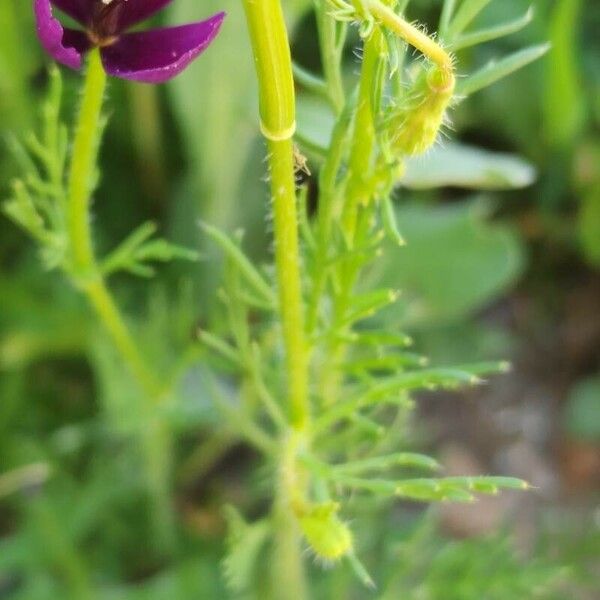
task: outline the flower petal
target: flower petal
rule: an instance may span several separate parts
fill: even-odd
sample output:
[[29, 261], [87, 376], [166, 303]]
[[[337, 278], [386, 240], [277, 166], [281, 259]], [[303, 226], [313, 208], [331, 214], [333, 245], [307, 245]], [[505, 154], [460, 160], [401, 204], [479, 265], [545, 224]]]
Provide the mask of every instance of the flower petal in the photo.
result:
[[118, 30], [123, 31], [136, 24], [150, 17], [172, 2], [172, 0], [125, 0], [119, 17]]
[[163, 83], [179, 73], [208, 46], [217, 34], [225, 14], [219, 13], [205, 21], [174, 27], [158, 29], [145, 32], [137, 32], [123, 35], [116, 43], [101, 49], [103, 63], [106, 71], [111, 75], [125, 79], [149, 83]]
[[34, 8], [37, 33], [40, 41], [45, 50], [56, 60], [69, 67], [75, 69], [80, 69], [82, 60], [82, 53], [86, 48], [82, 37], [85, 37], [83, 33], [63, 28], [59, 21], [54, 18], [53, 15], [50, 0], [35, 0]]
[[92, 14], [93, 4], [93, 0], [52, 0], [52, 4], [84, 26], [88, 24]]

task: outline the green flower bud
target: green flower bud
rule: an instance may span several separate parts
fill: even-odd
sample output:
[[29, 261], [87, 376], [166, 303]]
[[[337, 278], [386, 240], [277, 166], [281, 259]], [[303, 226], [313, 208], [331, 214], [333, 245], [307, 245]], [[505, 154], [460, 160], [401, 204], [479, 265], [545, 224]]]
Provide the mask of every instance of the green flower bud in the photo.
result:
[[455, 78], [451, 72], [435, 65], [419, 76], [408, 94], [408, 98], [403, 105], [395, 109], [385, 123], [385, 135], [389, 153], [396, 156], [411, 156], [421, 154], [431, 147], [435, 143], [440, 129], [444, 122], [446, 111], [452, 99], [455, 87]]
[[327, 561], [334, 561], [349, 553], [354, 545], [351, 531], [347, 524], [340, 520], [338, 516], [339, 505], [333, 501], [310, 506], [299, 519], [302, 531], [315, 554], [320, 558]]

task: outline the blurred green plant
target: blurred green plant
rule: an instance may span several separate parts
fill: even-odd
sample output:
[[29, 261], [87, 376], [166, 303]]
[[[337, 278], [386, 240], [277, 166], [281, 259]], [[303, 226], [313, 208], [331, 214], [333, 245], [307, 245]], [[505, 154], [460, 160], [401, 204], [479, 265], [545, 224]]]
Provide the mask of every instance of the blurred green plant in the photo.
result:
[[[410, 190], [450, 187], [487, 191], [522, 188], [533, 182], [534, 168], [518, 157], [451, 143], [436, 147], [420, 158], [403, 157], [392, 182], [385, 179], [386, 164], [373, 180], [348, 182], [349, 153], [356, 130], [356, 65], [347, 57], [355, 29], [332, 19], [328, 3], [315, 2], [324, 76], [295, 65], [298, 94], [298, 147], [293, 152], [298, 182], [305, 180], [304, 154], [316, 178], [298, 192], [304, 299], [308, 307], [308, 343], [314, 351], [310, 391], [318, 437], [298, 454], [296, 468], [310, 480], [309, 503], [282, 525], [265, 510], [286, 455], [279, 452], [287, 427], [285, 366], [278, 322], [277, 282], [272, 265], [263, 266], [263, 186], [256, 175], [263, 154], [248, 116], [255, 106], [250, 57], [239, 11], [233, 10], [219, 49], [168, 88], [165, 98], [154, 90], [131, 90], [133, 124], [124, 119], [108, 132], [111, 149], [102, 164], [118, 174], [120, 156], [129, 151], [130, 127], [142, 134], [135, 146], [143, 165], [178, 166], [167, 173], [175, 202], [160, 207], [160, 215], [180, 244], [197, 245], [197, 215], [205, 221], [203, 239], [220, 249], [225, 265], [219, 307], [211, 307], [214, 286], [208, 285], [209, 264], [197, 263], [202, 300], [167, 281], [169, 292], [152, 285], [147, 304], [126, 274], [152, 275], [155, 262], [194, 257], [187, 249], [152, 237], [154, 227], [146, 223], [121, 245], [113, 244], [107, 212], [126, 198], [133, 208], [131, 176], [104, 178], [94, 224], [99, 248], [116, 247], [103, 262], [103, 276], [112, 275], [131, 313], [127, 320], [150, 368], [170, 390], [161, 406], [152, 410], [124, 364], [75, 295], [53, 281], [45, 288], [27, 256], [17, 265], [30, 276], [2, 278], [2, 338], [0, 361], [4, 452], [12, 466], [50, 463], [52, 478], [39, 489], [26, 481], [9, 497], [24, 526], [3, 539], [0, 584], [22, 598], [84, 597], [129, 598], [225, 597], [254, 590], [258, 597], [269, 597], [274, 530], [297, 523], [314, 553], [328, 559], [346, 553], [347, 569], [335, 569], [339, 586], [326, 597], [345, 597], [340, 589], [364, 597], [345, 573], [353, 569], [365, 583], [370, 578], [349, 548], [354, 546], [373, 570], [362, 541], [368, 536], [352, 513], [352, 498], [369, 505], [365, 522], [396, 495], [429, 500], [444, 498], [471, 500], [474, 491], [493, 492], [498, 485], [521, 486], [517, 480], [425, 477], [438, 464], [414, 452], [404, 423], [413, 405], [409, 395], [415, 389], [473, 384], [503, 363], [476, 364], [456, 369], [426, 368], [424, 358], [410, 351], [401, 327], [462, 321], [512, 285], [523, 269], [524, 251], [513, 226], [488, 223], [487, 202], [471, 200], [440, 208], [433, 203], [393, 206], [388, 194], [397, 185]], [[237, 504], [251, 521], [230, 510], [225, 575], [231, 589], [227, 593], [214, 566], [223, 551], [220, 541], [192, 534], [188, 523], [177, 522], [177, 558], [165, 559], [162, 544], [147, 527], [148, 515], [156, 512], [145, 498], [150, 480], [182, 505], [192, 493], [174, 480], [199, 481], [239, 444], [240, 439], [266, 457]], [[474, 594], [494, 584], [508, 597], [544, 583], [549, 570], [535, 562], [525, 569], [499, 541], [458, 543], [439, 553], [444, 541], [435, 537], [410, 551], [425, 558], [402, 582], [388, 585], [393, 598], [398, 585], [409, 597], [439, 598], [457, 590]], [[510, 48], [502, 41], [479, 48], [482, 43], [514, 32], [517, 45], [526, 43], [521, 30], [532, 18], [520, 3], [465, 2], [445, 2], [439, 32], [462, 64], [487, 64], [469, 78], [459, 78], [459, 92], [471, 93], [535, 59], [546, 49], [536, 45], [488, 64], [489, 53]], [[422, 73], [432, 66], [414, 57], [369, 12], [369, 2], [340, 6], [345, 15], [359, 20], [365, 39], [382, 38], [368, 102], [376, 128], [374, 145], [384, 144], [385, 112], [398, 111], [411, 88], [423, 95]], [[26, 173], [7, 210], [40, 241], [45, 265], [64, 266], [68, 252], [46, 180], [34, 174], [30, 159], [16, 149]], [[24, 69], [5, 68], [11, 109], [2, 105], [2, 124], [18, 112], [31, 122], [37, 62], [25, 46], [10, 44], [0, 39], [0, 58], [22, 51]], [[509, 95], [521, 97], [522, 111], [484, 99], [491, 113], [486, 128], [517, 128], [540, 97], [515, 85]], [[371, 199], [364, 211], [361, 243], [349, 241], [340, 224], [353, 222], [339, 209], [347, 190]], [[46, 365], [47, 357], [65, 362], [86, 353], [97, 390], [93, 394], [82, 366]], [[455, 95], [457, 127], [482, 116]], [[578, 223], [585, 248], [595, 248], [594, 219], [586, 215]], [[159, 420], [172, 443], [147, 445], [145, 436]], [[338, 202], [332, 225], [321, 230], [327, 193]], [[196, 14], [194, 2], [181, 0], [171, 13], [178, 21]], [[287, 15], [292, 26], [310, 9], [307, 2], [293, 2]], [[145, 119], [162, 111], [163, 121], [152, 132], [144, 129]], [[55, 146], [50, 167], [58, 174], [65, 147]], [[493, 578], [484, 560], [493, 547], [499, 551]], [[248, 234], [225, 236], [215, 225], [230, 230], [244, 224]], [[521, 126], [524, 152], [537, 135]], [[485, 13], [504, 17], [518, 11], [499, 27]], [[565, 56], [574, 61], [573, 39], [567, 36]], [[385, 576], [375, 568], [373, 575], [383, 590]], [[389, 306], [399, 287], [407, 294]], [[199, 342], [189, 339], [200, 321]], [[137, 201], [133, 217], [148, 210]], [[330, 395], [341, 397], [336, 406], [327, 406]], [[594, 215], [592, 201], [580, 210]], [[143, 475], [138, 454], [147, 455]], [[413, 2], [415, 11], [432, 4]], [[458, 582], [453, 569], [466, 573]], [[16, 17], [28, 14], [18, 5]]]

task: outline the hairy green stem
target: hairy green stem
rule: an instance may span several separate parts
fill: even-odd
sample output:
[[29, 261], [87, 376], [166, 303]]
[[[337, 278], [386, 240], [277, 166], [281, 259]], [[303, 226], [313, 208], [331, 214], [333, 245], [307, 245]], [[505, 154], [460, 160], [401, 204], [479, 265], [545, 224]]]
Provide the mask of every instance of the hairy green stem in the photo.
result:
[[303, 437], [309, 426], [310, 414], [308, 383], [308, 349], [306, 340], [300, 268], [301, 264], [298, 236], [298, 223], [294, 160], [293, 136], [295, 129], [295, 102], [293, 76], [288, 36], [279, 0], [243, 0], [254, 57], [259, 86], [261, 132], [267, 138], [273, 214], [276, 270], [279, 298], [279, 310], [285, 351], [290, 428], [283, 436], [284, 450], [280, 459], [277, 486], [278, 491], [273, 510], [276, 544], [276, 567], [273, 574], [275, 598], [301, 600], [306, 597], [306, 587], [301, 550], [301, 541], [291, 499], [303, 491], [298, 491], [296, 444], [290, 445], [287, 440]]
[[[102, 110], [106, 84], [106, 77], [98, 50], [92, 50], [89, 54], [78, 121], [76, 126], [71, 167], [69, 175], [66, 202], [67, 228], [71, 252], [69, 274], [76, 287], [84, 293], [119, 354], [145, 397], [155, 406], [161, 399], [164, 393], [163, 387], [145, 361], [101, 273], [94, 253], [90, 217], [90, 201], [97, 169], [96, 164], [102, 129]], [[165, 439], [164, 427], [151, 418], [151, 423], [142, 433], [142, 449], [146, 463], [148, 482], [155, 503], [157, 520], [157, 534], [166, 542], [172, 538], [172, 516], [170, 506], [168, 483], [169, 469], [163, 465], [168, 458], [170, 444]], [[156, 459], [160, 454], [160, 464]]]
[[268, 141], [275, 237], [275, 253], [278, 281], [281, 319], [286, 350], [291, 424], [295, 429], [306, 430], [309, 418], [307, 367], [307, 347], [305, 337], [301, 284], [299, 268], [300, 264], [293, 156], [292, 140]]
[[436, 42], [419, 28], [408, 22], [379, 0], [363, 0], [370, 13], [383, 25], [395, 33], [439, 66], [442, 70], [447, 71], [452, 77], [453, 69], [453, 64], [452, 57]]
[[287, 365], [287, 377], [290, 420], [294, 429], [305, 430], [309, 418], [307, 345], [305, 340], [303, 306], [301, 285], [294, 161], [292, 136], [295, 128], [295, 103], [290, 50], [282, 11], [278, 0], [245, 0], [244, 4], [254, 55], [259, 84], [261, 127], [268, 144], [272, 202], [273, 206], [276, 268], [279, 292], [279, 309], [282, 325]]

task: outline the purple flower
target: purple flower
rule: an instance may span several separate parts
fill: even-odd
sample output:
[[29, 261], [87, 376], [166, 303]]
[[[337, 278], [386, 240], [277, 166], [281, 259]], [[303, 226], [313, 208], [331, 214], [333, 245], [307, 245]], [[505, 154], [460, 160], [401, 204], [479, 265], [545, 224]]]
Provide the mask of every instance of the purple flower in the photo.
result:
[[[33, 0], [38, 36], [45, 50], [56, 60], [74, 69], [81, 68], [83, 54], [94, 46], [99, 48], [105, 70], [108, 74], [125, 79], [149, 83], [162, 83], [177, 75], [210, 44], [217, 34], [225, 14], [219, 13], [204, 21], [185, 25], [142, 32], [125, 33], [128, 29], [151, 16], [169, 4], [172, 0]], [[85, 27], [83, 31], [64, 27], [53, 15], [52, 4]]]

